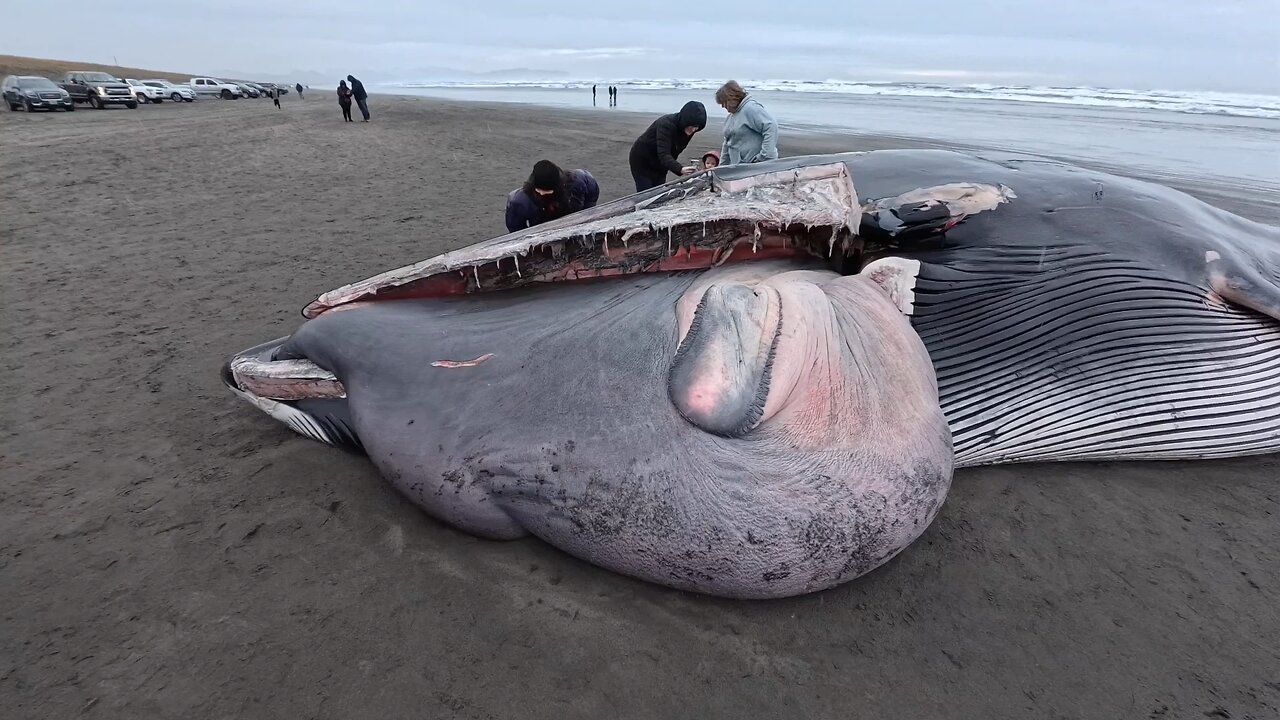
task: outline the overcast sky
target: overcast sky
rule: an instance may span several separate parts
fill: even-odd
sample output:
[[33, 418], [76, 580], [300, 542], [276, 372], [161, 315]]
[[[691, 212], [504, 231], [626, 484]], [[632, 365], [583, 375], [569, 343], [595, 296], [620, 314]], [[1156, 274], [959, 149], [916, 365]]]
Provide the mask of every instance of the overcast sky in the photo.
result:
[[410, 80], [432, 68], [449, 67], [481, 72], [515, 67], [563, 71], [579, 79], [654, 78], [831, 79], [1094, 85], [1144, 89], [1202, 89], [1280, 94], [1280, 0], [963, 0], [871, 3], [846, 0], [771, 0], [626, 2], [565, 0], [472, 0], [465, 2], [394, 0], [35, 0], [10, 4], [4, 15], [4, 52], [61, 59], [106, 62], [177, 72], [277, 75], [308, 71], [340, 77], [354, 71], [368, 81]]

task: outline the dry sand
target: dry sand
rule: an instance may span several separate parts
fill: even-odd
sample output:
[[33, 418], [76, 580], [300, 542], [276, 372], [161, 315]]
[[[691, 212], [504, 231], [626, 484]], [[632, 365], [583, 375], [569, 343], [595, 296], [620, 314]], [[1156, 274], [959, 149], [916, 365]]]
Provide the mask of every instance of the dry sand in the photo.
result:
[[[218, 368], [228, 354], [296, 328], [299, 308], [318, 292], [502, 232], [503, 196], [542, 155], [597, 173], [607, 199], [629, 192], [626, 146], [647, 120], [605, 108], [584, 113], [375, 96], [373, 124], [344, 124], [328, 90], [304, 100], [218, 102], [46, 115], [0, 113], [4, 398], [0, 527], [0, 704], [4, 718], [758, 718], [1275, 718], [1280, 711], [1280, 461], [1275, 456], [1226, 462], [1032, 465], [961, 471], [940, 517], [917, 543], [882, 569], [833, 591], [777, 602], [731, 602], [676, 592], [609, 574], [533, 540], [500, 543], [472, 539], [427, 518], [382, 483], [367, 460], [302, 439], [237, 399], [220, 385]], [[783, 153], [895, 145], [891, 139], [786, 137]], [[1246, 198], [1237, 208], [1275, 222], [1275, 198]], [[709, 132], [694, 139], [697, 152], [716, 140]]]

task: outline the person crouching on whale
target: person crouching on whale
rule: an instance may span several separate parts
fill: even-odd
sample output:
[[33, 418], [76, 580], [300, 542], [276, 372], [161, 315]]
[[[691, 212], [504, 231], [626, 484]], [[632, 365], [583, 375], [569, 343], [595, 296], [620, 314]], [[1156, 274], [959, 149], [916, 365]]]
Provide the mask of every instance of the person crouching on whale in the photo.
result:
[[532, 173], [522, 187], [509, 193], [505, 213], [508, 232], [513, 232], [547, 222], [596, 205], [599, 197], [599, 184], [589, 172], [581, 169], [565, 171], [548, 160], [540, 160], [534, 166]]

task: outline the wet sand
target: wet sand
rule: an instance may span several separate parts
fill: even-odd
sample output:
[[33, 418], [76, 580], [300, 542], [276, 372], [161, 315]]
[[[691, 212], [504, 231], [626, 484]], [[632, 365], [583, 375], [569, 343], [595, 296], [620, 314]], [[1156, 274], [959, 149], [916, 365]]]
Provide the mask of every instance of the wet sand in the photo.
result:
[[[426, 517], [381, 482], [368, 460], [303, 439], [232, 396], [220, 385], [218, 366], [233, 351], [294, 330], [302, 306], [320, 291], [502, 232], [503, 197], [543, 155], [596, 173], [606, 199], [630, 191], [625, 150], [649, 117], [374, 96], [372, 124], [344, 124], [327, 91], [306, 99], [221, 101], [51, 115], [0, 112], [0, 224], [4, 415], [0, 422], [0, 703], [6, 718], [455, 718], [746, 717], [1271, 718], [1280, 710], [1280, 457], [1219, 462], [1029, 465], [961, 471], [939, 518], [918, 542], [883, 568], [833, 591], [776, 602], [732, 602], [676, 592], [609, 574], [533, 540], [498, 543], [469, 538]], [[904, 145], [886, 137], [785, 137], [783, 154]], [[1277, 222], [1276, 198], [1231, 196], [1203, 185], [1184, 188], [1251, 217]], [[713, 131], [694, 139], [699, 152], [716, 141]]]

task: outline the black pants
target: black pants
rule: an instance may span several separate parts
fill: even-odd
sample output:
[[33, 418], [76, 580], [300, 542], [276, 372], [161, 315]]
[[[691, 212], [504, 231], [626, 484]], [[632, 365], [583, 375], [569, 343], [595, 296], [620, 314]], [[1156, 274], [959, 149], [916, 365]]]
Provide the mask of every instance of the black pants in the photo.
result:
[[278, 97], [273, 96], [274, 107], [281, 108], [280, 102]]
[[364, 120], [368, 121], [370, 117], [366, 98], [356, 98], [356, 102], [360, 109]]
[[343, 115], [345, 121], [352, 122], [351, 105], [348, 101], [347, 103], [340, 103]]
[[636, 192], [641, 192], [663, 184], [664, 177], [656, 177], [637, 171], [633, 169], [632, 173], [636, 188]]
[[636, 188], [636, 192], [641, 192], [662, 184], [666, 181], [667, 170], [664, 168], [654, 168], [642, 166], [633, 161], [629, 164]]

